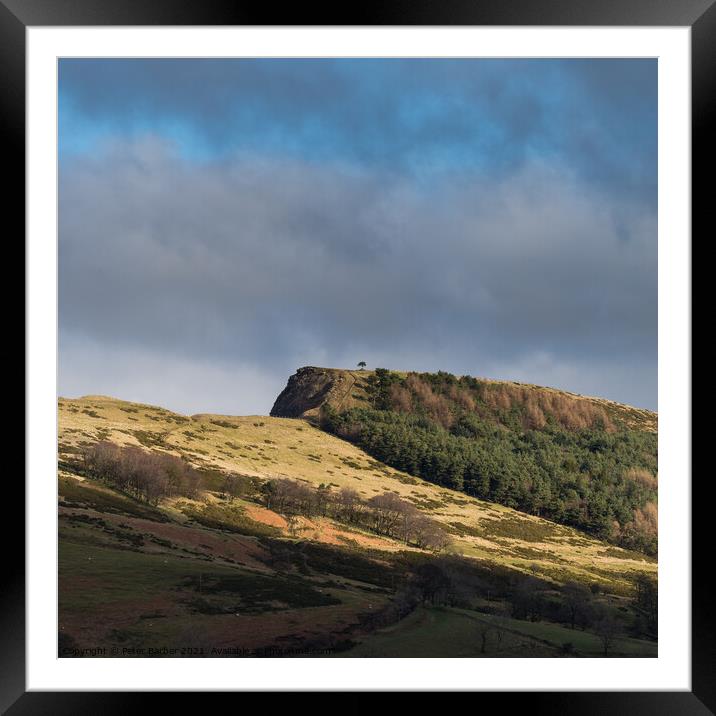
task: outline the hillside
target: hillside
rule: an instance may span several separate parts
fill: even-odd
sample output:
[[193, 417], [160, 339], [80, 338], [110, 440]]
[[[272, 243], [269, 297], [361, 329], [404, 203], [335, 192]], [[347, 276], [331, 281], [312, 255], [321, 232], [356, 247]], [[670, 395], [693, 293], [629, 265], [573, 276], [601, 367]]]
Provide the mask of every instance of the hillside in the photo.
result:
[[[659, 427], [657, 413], [601, 398], [581, 395], [553, 388], [523, 383], [466, 377], [461, 379], [478, 387], [482, 394], [476, 401], [482, 415], [490, 417], [498, 423], [501, 419], [501, 412], [518, 406], [532, 412], [539, 422], [546, 417], [572, 412], [576, 419], [575, 427], [582, 427], [600, 419], [621, 427], [655, 433]], [[348, 370], [307, 366], [298, 369], [289, 379], [286, 387], [277, 398], [270, 412], [273, 417], [299, 417], [314, 421], [318, 420], [321, 407], [329, 406], [340, 412], [351, 408], [373, 406], [375, 370]], [[404, 380], [410, 375], [419, 377], [426, 374], [391, 371], [391, 374]], [[437, 373], [443, 377], [450, 374]]]
[[[302, 421], [259, 416], [235, 417], [212, 415], [183, 416], [162, 409], [105, 398], [91, 397], [78, 400], [60, 399], [60, 459], [71, 456], [83, 442], [110, 440], [122, 445], [137, 445], [178, 455], [205, 471], [208, 484], [218, 489], [217, 479], [227, 472], [265, 479], [282, 477], [302, 480], [314, 485], [327, 484], [336, 489], [350, 486], [365, 498], [387, 491], [393, 492], [423, 509], [448, 529], [458, 554], [489, 559], [527, 571], [535, 569], [547, 576], [561, 577], [601, 578], [614, 584], [625, 584], [629, 572], [656, 569], [644, 556], [610, 547], [577, 531], [495, 504], [468, 497], [462, 493], [440, 487], [384, 465], [349, 443], [329, 435]], [[376, 537], [373, 545], [383, 549], [398, 549], [401, 545]], [[280, 521], [263, 515], [251, 504], [247, 508], [256, 520]], [[319, 529], [319, 540], [329, 540]]]
[[552, 389], [456, 376], [441, 372], [434, 374], [402, 373], [383, 370], [350, 372], [308, 367], [292, 376], [273, 408], [272, 414], [302, 416], [329, 432], [358, 445], [376, 459], [431, 482], [563, 524], [573, 526], [612, 543], [654, 555], [657, 551], [657, 416], [651, 412], [595, 398], [577, 396]]
[[[436, 573], [453, 586], [445, 593], [423, 592], [430, 625], [445, 622], [433, 609], [463, 606], [525, 618], [536, 607], [522, 605], [520, 594], [539, 595], [540, 614], [562, 614], [562, 591], [575, 582], [598, 591], [593, 608], [620, 610], [624, 637], [635, 634], [632, 620], [642, 619], [642, 611], [634, 606], [635, 583], [656, 576], [656, 562], [644, 555], [619, 549], [572, 529], [436, 485], [384, 465], [355, 446], [301, 420], [256, 416], [180, 415], [164, 409], [97, 396], [59, 400], [60, 606], [61, 641], [75, 656], [95, 644], [110, 644], [129, 650], [154, 642], [196, 644], [231, 649], [238, 643], [255, 655], [265, 649], [325, 648], [339, 651], [371, 641], [376, 630], [412, 612], [427, 574]], [[266, 485], [303, 485], [336, 501], [353, 490], [364, 506], [377, 496], [393, 494], [437, 525], [448, 536], [450, 544], [439, 553], [371, 527], [369, 523], [342, 519], [336, 510], [306, 512], [267, 502]], [[151, 458], [151, 469], [184, 474], [197, 481], [164, 497], [121, 488], [89, 459], [103, 444], [125, 455], [131, 472]], [[520, 653], [528, 642], [534, 656], [559, 653], [560, 642], [546, 643], [524, 630], [499, 643]], [[485, 627], [455, 610], [449, 624], [463, 621], [471, 632]], [[410, 637], [429, 641], [431, 628]], [[625, 655], [633, 648], [621, 640]], [[639, 642], [648, 652], [653, 642]]]

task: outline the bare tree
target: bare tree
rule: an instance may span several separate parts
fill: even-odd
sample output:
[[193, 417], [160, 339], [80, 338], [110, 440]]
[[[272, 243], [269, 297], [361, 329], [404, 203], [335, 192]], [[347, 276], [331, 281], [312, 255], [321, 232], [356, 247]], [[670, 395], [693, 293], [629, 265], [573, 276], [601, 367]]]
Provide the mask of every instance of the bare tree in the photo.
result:
[[151, 452], [136, 446], [121, 447], [106, 441], [102, 441], [86, 449], [84, 453], [85, 468], [89, 476], [106, 481], [137, 499], [153, 504], [158, 504], [163, 498], [176, 494], [184, 494], [192, 497], [198, 486], [200, 479], [199, 473], [179, 457], [164, 453]]
[[564, 585], [562, 592], [567, 613], [569, 617], [571, 628], [575, 630], [575, 625], [578, 619], [584, 616], [589, 608], [590, 598], [590, 593], [586, 586], [575, 582], [569, 582]]
[[495, 618], [493, 624], [497, 640], [497, 651], [501, 650], [504, 637], [507, 630], [507, 623], [504, 616], [498, 614]]
[[223, 490], [224, 493], [231, 501], [241, 494], [241, 488], [238, 476], [232, 473], [230, 473], [225, 476]]
[[338, 518], [350, 523], [357, 522], [362, 510], [362, 501], [358, 492], [351, 488], [343, 487], [339, 493], [335, 502], [335, 508]]
[[403, 516], [405, 513], [407, 503], [400, 498], [394, 493], [386, 492], [380, 495], [377, 495], [368, 500], [368, 505], [371, 509], [372, 520], [374, 529], [379, 533], [389, 536], [396, 536], [399, 532], [399, 528], [404, 521]]
[[637, 608], [644, 614], [646, 625], [648, 631], [655, 634], [658, 627], [658, 591], [656, 579], [646, 575], [639, 575], [636, 580], [635, 586], [636, 596], [635, 600]]
[[445, 602], [452, 583], [450, 578], [436, 561], [431, 561], [420, 565], [415, 571], [415, 585], [421, 596], [423, 603], [429, 603], [436, 605]]
[[487, 645], [488, 637], [491, 631], [491, 625], [485, 622], [479, 622], [478, 631], [481, 640], [480, 653], [485, 654], [487, 650]]
[[530, 576], [525, 576], [519, 580], [514, 591], [512, 601], [512, 607], [514, 614], [517, 618], [524, 618], [532, 621], [536, 621], [542, 616], [543, 606], [543, 596], [540, 590], [540, 584], [538, 580]]
[[617, 623], [611, 615], [606, 614], [599, 619], [595, 625], [595, 632], [602, 642], [604, 657], [608, 656], [609, 652], [613, 645], [619, 631]]
[[331, 507], [333, 500], [333, 494], [330, 486], [323, 483], [321, 483], [316, 490], [315, 501], [316, 510], [320, 515], [325, 517], [328, 513]]
[[423, 514], [410, 502], [402, 499], [394, 492], [385, 492], [366, 501], [354, 489], [344, 488], [334, 494], [330, 486], [323, 483], [317, 488], [305, 483], [283, 478], [267, 481], [260, 490], [266, 507], [284, 516], [293, 515], [313, 516], [317, 514], [353, 524], [360, 524], [376, 532], [422, 548], [438, 552], [447, 547], [450, 541], [443, 529]]
[[418, 547], [440, 553], [451, 545], [451, 540], [447, 533], [435, 522], [422, 515], [415, 528], [415, 542]]
[[299, 530], [299, 522], [298, 517], [294, 514], [290, 514], [286, 516], [287, 527], [289, 534], [293, 537], [297, 537]]

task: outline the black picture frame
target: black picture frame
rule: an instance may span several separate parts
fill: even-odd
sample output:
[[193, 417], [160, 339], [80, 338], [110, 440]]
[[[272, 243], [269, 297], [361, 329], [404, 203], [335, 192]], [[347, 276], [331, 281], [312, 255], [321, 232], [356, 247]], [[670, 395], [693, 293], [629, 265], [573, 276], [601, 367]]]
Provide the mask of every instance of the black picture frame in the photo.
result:
[[[5, 220], [14, 219], [18, 234], [25, 231], [25, 31], [27, 26], [188, 25], [356, 25], [607, 26], [690, 26], [692, 35], [692, 234], [706, 238], [715, 236], [710, 171], [716, 157], [713, 122], [716, 111], [716, 0], [461, 0], [364, 1], [349, 7], [340, 5], [307, 7], [303, 4], [288, 5], [278, 13], [273, 5], [248, 3], [237, 0], [205, 0], [201, 3], [171, 0], [0, 0], [0, 128], [7, 185], [4, 198]], [[716, 713], [716, 644], [709, 582], [711, 570], [695, 567], [711, 564], [710, 504], [706, 474], [692, 483], [692, 691], [677, 692], [593, 692], [479, 693], [476, 708], [485, 708], [488, 699], [500, 698], [500, 708], [524, 709], [530, 713], [661, 715]], [[185, 709], [207, 696], [183, 693], [27, 692], [25, 685], [25, 582], [24, 553], [6, 548], [0, 619], [3, 647], [0, 657], [0, 709], [11, 715], [34, 714], [124, 713], [127, 709], [167, 709], [167, 696], [179, 696]], [[345, 694], [335, 694], [337, 709], [363, 712], [368, 694], [357, 694], [346, 700]], [[23, 483], [6, 479], [4, 497], [14, 505], [25, 504]]]

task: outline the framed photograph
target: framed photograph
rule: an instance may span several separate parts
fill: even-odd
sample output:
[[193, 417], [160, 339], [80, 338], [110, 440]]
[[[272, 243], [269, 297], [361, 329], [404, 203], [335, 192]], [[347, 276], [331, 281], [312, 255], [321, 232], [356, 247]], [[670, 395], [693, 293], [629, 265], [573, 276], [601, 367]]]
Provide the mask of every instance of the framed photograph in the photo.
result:
[[8, 504], [25, 504], [26, 540], [5, 591], [2, 707], [9, 713], [123, 712], [147, 692], [442, 692], [469, 691], [547, 712], [713, 713], [715, 653], [708, 578], [707, 494], [691, 476], [691, 234], [711, 224], [709, 184], [696, 174], [712, 160], [716, 17], [712, 0], [659, 6], [537, 2], [362, 5], [353, 15], [287, 12], [278, 26], [261, 10], [220, 2], [202, 5], [0, 0], [0, 56], [6, 163], [17, 177], [7, 204], [26, 236], [26, 483], [9, 484]]

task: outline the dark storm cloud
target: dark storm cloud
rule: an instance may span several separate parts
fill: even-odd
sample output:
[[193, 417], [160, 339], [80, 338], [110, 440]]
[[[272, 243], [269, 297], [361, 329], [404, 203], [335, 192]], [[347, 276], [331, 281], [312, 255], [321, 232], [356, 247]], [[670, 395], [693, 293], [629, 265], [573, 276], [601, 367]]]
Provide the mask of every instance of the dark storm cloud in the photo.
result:
[[501, 177], [538, 158], [569, 165], [579, 179], [612, 196], [629, 196], [654, 208], [656, 200], [656, 109], [657, 69], [656, 60], [241, 60], [62, 60], [60, 64], [60, 108], [62, 145], [66, 151], [87, 150], [87, 137], [134, 136], [149, 132], [179, 139], [185, 155], [217, 158], [238, 149], [303, 159], [357, 162], [394, 172], [422, 175], [448, 168], [475, 169]]
[[[620, 198], [586, 190], [579, 169], [537, 157], [509, 172], [493, 176], [454, 168], [438, 184], [422, 183], [380, 164], [349, 163], [344, 156], [318, 162], [301, 157], [240, 153], [203, 163], [188, 158], [159, 138], [116, 142], [107, 149], [63, 160], [60, 184], [60, 383], [65, 392], [122, 392], [122, 396], [161, 402], [182, 410], [223, 409], [227, 412], [266, 412], [288, 374], [303, 363], [353, 366], [359, 359], [393, 368], [443, 370], [540, 382], [656, 408], [656, 215], [628, 191]], [[93, 375], [107, 387], [90, 389], [82, 375]], [[139, 396], [150, 371], [155, 388]]]

